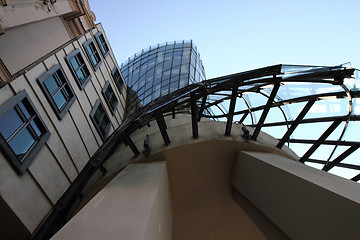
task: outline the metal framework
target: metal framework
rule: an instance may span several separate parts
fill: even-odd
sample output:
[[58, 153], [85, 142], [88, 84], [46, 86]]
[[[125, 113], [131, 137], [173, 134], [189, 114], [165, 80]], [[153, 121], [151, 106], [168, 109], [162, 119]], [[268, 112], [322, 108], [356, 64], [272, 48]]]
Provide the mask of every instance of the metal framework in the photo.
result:
[[[327, 171], [339, 167], [359, 171], [351, 180], [360, 181], [360, 162], [352, 163], [344, 162], [348, 157], [354, 155], [360, 147], [360, 141], [345, 141], [344, 134], [347, 130], [349, 123], [360, 121], [360, 116], [354, 113], [354, 98], [360, 98], [360, 92], [356, 87], [354, 75], [355, 69], [342, 66], [327, 67], [311, 66], [276, 65], [217, 78], [186, 86], [168, 95], [156, 99], [126, 119], [120, 127], [110, 136], [106, 140], [90, 160], [73, 183], [54, 207], [48, 218], [33, 239], [40, 239], [54, 227], [54, 223], [64, 223], [67, 219], [67, 214], [72, 208], [87, 181], [97, 169], [101, 169], [104, 162], [120, 144], [125, 144], [130, 147], [136, 157], [140, 153], [131, 140], [130, 135], [136, 131], [148, 125], [151, 120], [156, 120], [165, 144], [172, 144], [167, 132], [164, 114], [171, 114], [175, 117], [174, 109], [185, 108], [190, 109], [192, 124], [192, 134], [194, 138], [201, 137], [201, 133], [198, 132], [198, 122], [204, 117], [227, 122], [223, 133], [227, 136], [231, 136], [231, 127], [233, 122], [252, 126], [254, 129], [248, 141], [256, 141], [260, 131], [265, 131], [269, 127], [281, 127], [287, 130], [280, 136], [277, 146], [280, 150], [284, 145], [300, 144], [311, 145], [309, 149], [299, 156], [301, 162], [311, 164], [319, 164], [321, 170]], [[334, 101], [346, 101], [346, 114], [332, 114], [313, 116], [317, 109], [311, 111], [314, 106], [327, 100]], [[295, 134], [300, 125], [323, 123], [329, 125], [319, 138], [309, 139], [296, 138]], [[322, 146], [333, 146], [332, 154], [339, 149], [348, 148], [337, 155], [331, 154], [327, 159], [316, 159], [313, 154]], [[343, 122], [344, 126], [341, 134], [334, 139], [328, 139]], [[289, 113], [288, 108], [297, 104], [303, 104], [296, 108], [297, 115], [293, 117]], [[261, 97], [262, 103], [254, 103], [256, 96]], [[320, 91], [314, 91], [315, 85], [319, 87]], [[274, 109], [280, 110], [279, 114], [274, 114]], [[309, 91], [304, 92], [305, 85]], [[224, 108], [220, 105], [229, 106]]]

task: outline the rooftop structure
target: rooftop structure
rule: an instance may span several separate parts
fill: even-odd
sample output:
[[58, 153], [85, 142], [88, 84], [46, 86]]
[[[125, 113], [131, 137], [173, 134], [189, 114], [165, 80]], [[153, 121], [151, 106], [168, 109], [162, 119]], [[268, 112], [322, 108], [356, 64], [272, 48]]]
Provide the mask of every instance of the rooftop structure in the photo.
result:
[[161, 96], [164, 96], [187, 85], [205, 80], [205, 71], [196, 46], [192, 41], [175, 41], [155, 45], [142, 50], [131, 57], [121, 65], [121, 70], [128, 88], [129, 95], [127, 101], [129, 111], [140, 108]]

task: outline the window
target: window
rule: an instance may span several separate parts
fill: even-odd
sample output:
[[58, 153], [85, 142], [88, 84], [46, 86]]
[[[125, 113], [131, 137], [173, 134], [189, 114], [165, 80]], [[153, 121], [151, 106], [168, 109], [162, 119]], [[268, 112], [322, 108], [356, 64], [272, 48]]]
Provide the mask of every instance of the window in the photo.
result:
[[109, 53], [109, 49], [103, 34], [100, 32], [98, 32], [95, 36], [96, 40], [101, 51], [104, 57], [106, 57]]
[[65, 58], [77, 83], [81, 90], [82, 89], [83, 89], [90, 79], [91, 77], [90, 73], [79, 50], [80, 49], [77, 49]]
[[120, 73], [117, 67], [115, 65], [115, 67], [112, 71], [112, 76], [119, 91], [121, 93], [123, 86], [123, 81]]
[[0, 143], [1, 149], [6, 156], [11, 165], [20, 173], [24, 173], [31, 163], [36, 155], [44, 144], [50, 135], [48, 130], [39, 115], [25, 90], [23, 90], [7, 102], [0, 107]]
[[87, 55], [94, 69], [95, 70], [96, 70], [100, 67], [101, 61], [100, 55], [98, 53], [92, 39], [88, 39], [83, 45], [83, 46], [85, 49]]
[[118, 99], [117, 99], [113, 90], [111, 86], [109, 81], [107, 81], [102, 91], [102, 93], [105, 99], [107, 104], [110, 109], [112, 114], [114, 115], [115, 113], [116, 108], [118, 103]]
[[91, 118], [99, 134], [104, 141], [110, 129], [110, 122], [109, 118], [106, 113], [104, 108], [100, 101], [100, 99], [98, 99], [95, 104], [90, 114], [90, 118]]
[[75, 96], [59, 64], [58, 64], [52, 68], [47, 72], [40, 77], [38, 79], [39, 84], [55, 113], [60, 120], [63, 118], [70, 107], [75, 100]]

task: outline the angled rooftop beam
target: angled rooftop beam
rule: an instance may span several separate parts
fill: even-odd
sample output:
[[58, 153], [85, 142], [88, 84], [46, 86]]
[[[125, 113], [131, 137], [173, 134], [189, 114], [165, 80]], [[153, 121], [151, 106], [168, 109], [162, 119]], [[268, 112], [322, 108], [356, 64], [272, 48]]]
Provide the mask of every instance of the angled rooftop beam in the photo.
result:
[[[348, 119], [351, 121], [359, 121], [360, 119], [360, 115], [352, 115], [351, 114], [350, 119], [348, 115], [343, 115], [345, 116], [335, 116], [327, 117], [313, 118], [303, 119], [300, 124], [308, 123], [327, 122], [332, 122], [338, 119], [343, 121], [347, 121]], [[263, 124], [263, 126], [270, 127], [277, 126], [281, 126], [291, 124], [295, 121], [282, 121], [284, 122], [279, 122], [267, 123]]]
[[129, 146], [133, 152], [135, 156], [138, 156], [140, 153], [136, 146], [132, 140], [129, 136], [126, 136], [124, 139], [124, 141], [125, 145]]
[[232, 125], [234, 112], [235, 108], [236, 101], [238, 92], [238, 87], [234, 87], [232, 91], [229, 107], [229, 109], [226, 126], [225, 133], [226, 136], [230, 136], [231, 132]]
[[[358, 165], [343, 163], [339, 162], [336, 166], [350, 169], [359, 170], [360, 170], [360, 166]], [[326, 160], [310, 159], [310, 157], [307, 161], [307, 162], [311, 162], [321, 164], [326, 164], [327, 161]]]
[[[275, 104], [278, 106], [300, 102], [308, 101], [309, 99], [314, 98], [320, 99], [323, 97], [334, 96], [338, 98], [343, 98], [348, 96], [346, 92], [335, 92], [331, 93], [324, 93], [307, 96], [298, 97], [279, 101]], [[242, 114], [250, 110], [252, 112], [264, 109], [265, 105], [255, 107], [251, 108], [234, 112], [234, 115], [237, 115]], [[360, 91], [350, 91], [351, 96], [359, 98], [360, 96]], [[214, 104], [212, 103], [206, 106], [207, 107], [211, 107], [211, 106], [223, 101], [229, 99], [229, 97], [219, 100], [215, 103]], [[225, 116], [227, 115], [219, 115], [221, 114], [212, 117], [217, 118], [227, 117]], [[274, 102], [271, 106], [275, 106]]]
[[171, 142], [167, 133], [166, 129], [167, 127], [165, 122], [164, 117], [162, 113], [161, 113], [156, 116], [156, 120], [159, 127], [160, 132], [166, 145], [169, 145]]
[[241, 119], [240, 118], [239, 123], [242, 123], [245, 119], [249, 113], [249, 111], [248, 111], [246, 112], [245, 112]]
[[347, 157], [359, 148], [359, 146], [355, 145], [349, 148], [336, 158], [332, 161], [326, 163], [322, 170], [327, 171], [328, 171], [332, 168], [338, 165], [341, 161]]
[[285, 142], [288, 141], [288, 140], [290, 136], [294, 131], [299, 124], [305, 116], [315, 102], [317, 100], [313, 99], [312, 99], [308, 101], [308, 102], [300, 113], [295, 120], [291, 125], [287, 132], [285, 133], [283, 137], [279, 142], [276, 147], [281, 149]]
[[[356, 145], [360, 147], [360, 143], [359, 142], [349, 141], [340, 141], [340, 142], [336, 140], [326, 140], [321, 144], [330, 145], [334, 145], [347, 146], [351, 146]], [[304, 139], [289, 139], [289, 142], [292, 143], [312, 144], [313, 144], [317, 141], [316, 140]]]
[[259, 134], [264, 122], [267, 115], [274, 100], [278, 90], [280, 86], [280, 83], [275, 83], [271, 93], [269, 97], [265, 107], [261, 116], [258, 123], [257, 122], [256, 128], [252, 136], [252, 139], [255, 140], [256, 140]]
[[195, 93], [192, 92], [190, 95], [191, 101], [190, 99], [191, 114], [192, 126], [193, 138], [197, 138], [198, 136], [198, 109], [197, 109]]
[[354, 181], [359, 181], [360, 179], [360, 174], [357, 175], [352, 178], [350, 179]]
[[342, 121], [343, 120], [337, 119], [329, 126], [329, 127], [320, 137], [319, 139], [315, 141], [315, 142], [309, 150], [303, 155], [299, 161], [303, 163], [313, 154], [316, 150], [325, 140], [336, 128]]

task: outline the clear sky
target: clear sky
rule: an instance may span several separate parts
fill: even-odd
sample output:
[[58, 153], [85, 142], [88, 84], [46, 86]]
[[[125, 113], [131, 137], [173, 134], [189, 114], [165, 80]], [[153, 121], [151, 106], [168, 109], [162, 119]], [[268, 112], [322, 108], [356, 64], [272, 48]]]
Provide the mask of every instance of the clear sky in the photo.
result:
[[102, 23], [119, 64], [123, 62], [130, 56], [144, 48], [162, 42], [186, 39], [193, 39], [201, 55], [208, 79], [215, 77], [276, 64], [336, 65], [350, 61], [353, 67], [360, 68], [360, 0], [233, 0], [185, 0], [181, 1], [161, 0], [135, 0], [129, 1], [109, 0], [105, 1], [95, 0], [89, 0], [91, 10], [95, 13], [98, 22]]

